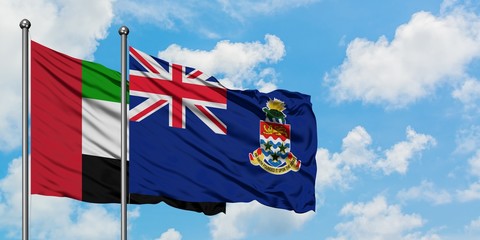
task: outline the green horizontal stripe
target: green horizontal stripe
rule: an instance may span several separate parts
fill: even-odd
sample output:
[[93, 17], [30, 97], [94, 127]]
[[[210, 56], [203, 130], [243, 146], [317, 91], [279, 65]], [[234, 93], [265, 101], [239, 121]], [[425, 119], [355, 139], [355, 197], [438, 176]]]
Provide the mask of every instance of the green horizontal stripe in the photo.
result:
[[[82, 97], [100, 100], [115, 102], [121, 102], [121, 74], [100, 64], [92, 62], [86, 61], [82, 61]], [[128, 88], [127, 90], [127, 96], [128, 94]], [[128, 97], [127, 102], [128, 104]]]

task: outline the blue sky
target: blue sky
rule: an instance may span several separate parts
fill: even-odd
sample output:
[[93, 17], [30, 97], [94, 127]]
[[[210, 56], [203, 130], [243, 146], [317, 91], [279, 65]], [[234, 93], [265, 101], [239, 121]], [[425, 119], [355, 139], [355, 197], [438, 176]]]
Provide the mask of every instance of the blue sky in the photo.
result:
[[[216, 76], [228, 86], [269, 91], [277, 88], [311, 94], [318, 127], [317, 176], [316, 185], [317, 211], [301, 214], [265, 207], [255, 202], [227, 205], [227, 214], [211, 217], [171, 208], [163, 204], [144, 206], [129, 206], [129, 239], [187, 240], [192, 239], [424, 239], [478, 239], [480, 235], [480, 63], [480, 5], [476, 1], [444, 0], [403, 1], [305, 0], [185, 1], [77, 0], [2, 0], [0, 6], [2, 73], [0, 93], [4, 100], [0, 110], [0, 239], [19, 239], [21, 228], [20, 181], [21, 31], [18, 25], [21, 19], [28, 18], [32, 23], [31, 38], [50, 47], [76, 57], [95, 61], [114, 69], [119, 69], [119, 26], [126, 25], [130, 28], [129, 45], [153, 55], [198, 68]], [[120, 233], [119, 206], [88, 204], [63, 198], [32, 196], [31, 234], [33, 239], [118, 239]]]

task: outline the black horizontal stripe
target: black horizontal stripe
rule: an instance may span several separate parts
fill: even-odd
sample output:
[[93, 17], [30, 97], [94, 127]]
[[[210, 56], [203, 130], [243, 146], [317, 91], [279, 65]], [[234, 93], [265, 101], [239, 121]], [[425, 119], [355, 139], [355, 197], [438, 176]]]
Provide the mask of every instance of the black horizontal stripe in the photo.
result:
[[[121, 160], [82, 154], [82, 201], [94, 203], [120, 203], [121, 179], [121, 164]], [[225, 213], [226, 203], [198, 202], [186, 202], [177, 200], [162, 196], [155, 196], [136, 194], [129, 194], [128, 204], [154, 204], [164, 202], [173, 207], [186, 210], [201, 212], [207, 215], [214, 215], [221, 212]], [[127, 178], [128, 176], [128, 162], [127, 163]], [[128, 188], [128, 179], [127, 181], [127, 190]]]

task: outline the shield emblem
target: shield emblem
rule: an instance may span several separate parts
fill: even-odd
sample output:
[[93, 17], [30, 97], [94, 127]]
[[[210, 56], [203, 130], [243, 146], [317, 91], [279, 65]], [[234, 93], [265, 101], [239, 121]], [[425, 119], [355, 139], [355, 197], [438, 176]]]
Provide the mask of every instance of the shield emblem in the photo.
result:
[[249, 158], [252, 165], [259, 166], [269, 173], [279, 175], [287, 173], [291, 170], [297, 172], [301, 166], [301, 161], [296, 158], [291, 152], [291, 129], [290, 124], [286, 124], [285, 122], [286, 115], [282, 112], [285, 108], [284, 103], [277, 99], [267, 101], [267, 108], [263, 108], [263, 110], [266, 114], [266, 121], [260, 121], [259, 130], [259, 139], [260, 147], [251, 153], [249, 153]]
[[263, 161], [270, 166], [275, 168], [279, 168], [285, 166], [287, 157], [290, 150], [290, 124], [282, 124], [260, 121], [260, 144], [262, 152], [265, 156]]
[[291, 170], [296, 171], [300, 170], [301, 163], [290, 151], [291, 146], [290, 139], [290, 124], [282, 124], [263, 121], [260, 121], [260, 148], [249, 154], [250, 161], [254, 166], [259, 166], [269, 173], [279, 175], [287, 173]]

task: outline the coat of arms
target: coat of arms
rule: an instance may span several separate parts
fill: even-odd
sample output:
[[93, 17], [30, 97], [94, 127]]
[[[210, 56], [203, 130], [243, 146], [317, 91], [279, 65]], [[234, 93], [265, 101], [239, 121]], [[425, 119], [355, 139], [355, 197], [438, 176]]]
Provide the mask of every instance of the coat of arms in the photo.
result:
[[251, 153], [249, 155], [250, 163], [256, 166], [259, 166], [266, 171], [273, 174], [280, 175], [287, 173], [291, 170], [297, 172], [301, 166], [301, 161], [296, 158], [290, 151], [291, 148], [290, 133], [291, 128], [289, 124], [286, 124], [286, 116], [283, 112], [285, 109], [285, 103], [275, 98], [275, 99], [268, 101], [266, 105], [262, 110], [266, 113], [266, 117], [265, 121], [260, 121], [260, 132], [259, 130], [260, 147]]

